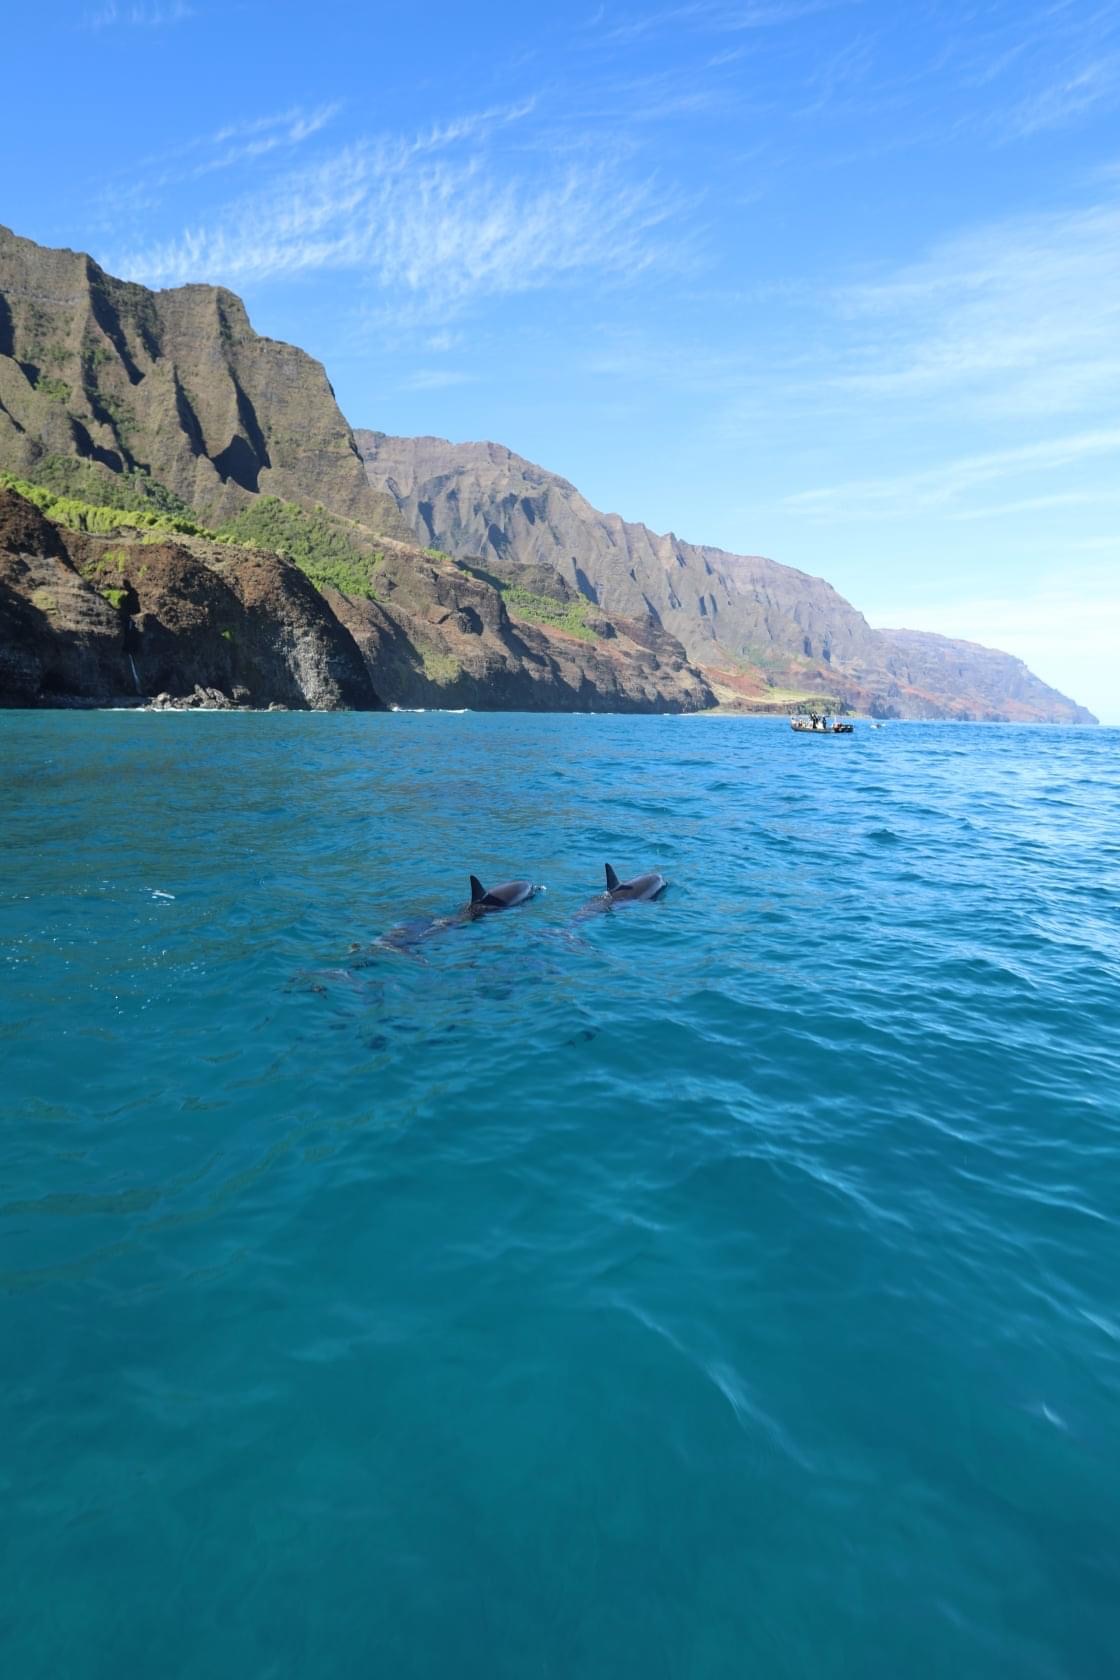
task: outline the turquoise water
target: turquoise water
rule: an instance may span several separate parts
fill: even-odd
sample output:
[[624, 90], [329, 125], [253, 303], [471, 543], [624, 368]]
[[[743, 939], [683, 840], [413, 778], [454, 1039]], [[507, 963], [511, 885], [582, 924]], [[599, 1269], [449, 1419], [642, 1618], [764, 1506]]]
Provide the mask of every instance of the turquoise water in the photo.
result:
[[[3, 809], [0, 1190], [0, 1641], [12, 1680], [177, 1677], [807, 1677], [1112, 1680], [1120, 1625], [1120, 732], [908, 725], [831, 740], [797, 739], [780, 721], [601, 717], [0, 714]], [[379, 933], [463, 903], [471, 869], [489, 883], [526, 873], [549, 890], [524, 907], [398, 950], [369, 949]], [[662, 902], [574, 920], [610, 860], [623, 876], [656, 867], [674, 883]]]

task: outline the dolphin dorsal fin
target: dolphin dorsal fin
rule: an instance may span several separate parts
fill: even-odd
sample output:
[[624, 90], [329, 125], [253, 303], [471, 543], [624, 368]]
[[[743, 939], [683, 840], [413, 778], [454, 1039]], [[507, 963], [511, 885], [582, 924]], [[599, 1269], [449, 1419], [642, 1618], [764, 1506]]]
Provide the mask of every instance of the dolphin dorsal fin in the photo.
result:
[[616, 890], [620, 884], [617, 875], [612, 867], [609, 863], [605, 865], [606, 883], [606, 887], [608, 892]]
[[476, 904], [486, 899], [486, 890], [476, 876], [472, 875], [469, 877], [471, 890], [471, 903]]

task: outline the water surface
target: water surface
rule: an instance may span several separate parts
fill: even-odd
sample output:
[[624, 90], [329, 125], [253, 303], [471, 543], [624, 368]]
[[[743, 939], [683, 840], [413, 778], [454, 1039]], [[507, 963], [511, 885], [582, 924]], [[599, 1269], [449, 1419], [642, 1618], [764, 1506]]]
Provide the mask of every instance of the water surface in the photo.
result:
[[[770, 720], [587, 717], [0, 714], [3, 1121], [0, 1125], [0, 1629], [7, 1673], [25, 1680], [143, 1677], [515, 1677], [1093, 1680], [1114, 1675], [1120, 1623], [1120, 732], [910, 725], [817, 741]], [[398, 951], [370, 949], [379, 934], [463, 903], [470, 870], [489, 883], [525, 873], [548, 889], [530, 905]], [[662, 902], [578, 920], [608, 860], [624, 875], [656, 867], [674, 883]]]

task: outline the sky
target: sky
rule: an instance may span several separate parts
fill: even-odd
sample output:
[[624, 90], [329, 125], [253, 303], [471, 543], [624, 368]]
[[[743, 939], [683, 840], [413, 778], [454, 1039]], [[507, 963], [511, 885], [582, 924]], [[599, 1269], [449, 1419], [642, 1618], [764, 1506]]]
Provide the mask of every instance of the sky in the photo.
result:
[[648, 5], [236, 0], [43, 0], [5, 16], [5, 142], [0, 157], [0, 221], [39, 242], [88, 250], [108, 271], [159, 287], [206, 280], [239, 291], [259, 332], [298, 343], [324, 362], [348, 421], [382, 431], [499, 441], [576, 483], [594, 506], [739, 553], [760, 553], [827, 578], [877, 625], [934, 629], [1007, 649], [1108, 721], [1120, 722], [1120, 0], [686, 0]]

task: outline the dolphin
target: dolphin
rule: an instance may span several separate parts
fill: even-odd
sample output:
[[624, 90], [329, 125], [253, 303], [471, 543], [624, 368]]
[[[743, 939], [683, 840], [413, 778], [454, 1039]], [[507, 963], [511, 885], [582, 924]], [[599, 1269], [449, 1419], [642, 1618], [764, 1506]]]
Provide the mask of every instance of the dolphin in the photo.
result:
[[[417, 947], [439, 933], [468, 924], [492, 912], [520, 905], [534, 896], [539, 889], [532, 882], [525, 880], [509, 882], [487, 890], [475, 875], [470, 878], [471, 900], [454, 912], [438, 917], [415, 920], [398, 925], [379, 937], [370, 948], [371, 952], [390, 950], [424, 961]], [[367, 957], [350, 966], [363, 968], [371, 958]], [[351, 946], [352, 951], [357, 951], [359, 946]]]
[[645, 873], [625, 882], [621, 882], [609, 862], [605, 867], [606, 891], [604, 897], [609, 905], [653, 900], [659, 897], [668, 884], [664, 877], [658, 872]]
[[536, 889], [531, 881], [521, 880], [509, 882], [487, 890], [475, 875], [470, 875], [471, 899], [464, 912], [465, 919], [473, 920], [488, 913], [513, 907], [522, 904], [532, 897]]

